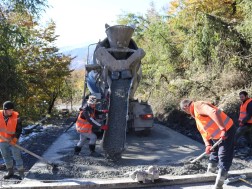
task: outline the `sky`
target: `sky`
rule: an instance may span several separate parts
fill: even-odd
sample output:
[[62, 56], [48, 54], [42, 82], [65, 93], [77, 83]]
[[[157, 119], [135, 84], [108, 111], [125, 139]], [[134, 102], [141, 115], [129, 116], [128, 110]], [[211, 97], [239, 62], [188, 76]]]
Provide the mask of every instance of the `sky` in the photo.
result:
[[106, 37], [105, 32], [105, 23], [112, 25], [116, 24], [117, 16], [126, 13], [132, 13], [145, 14], [150, 7], [151, 2], [153, 2], [157, 10], [161, 12], [164, 11], [164, 8], [167, 8], [170, 0], [70, 0], [72, 1], [64, 0], [48, 0], [49, 7], [43, 15], [41, 20], [45, 23], [51, 19], [56, 22], [56, 34], [59, 35], [56, 45], [60, 48], [69, 47], [76, 47], [98, 42], [100, 40], [102, 40]]

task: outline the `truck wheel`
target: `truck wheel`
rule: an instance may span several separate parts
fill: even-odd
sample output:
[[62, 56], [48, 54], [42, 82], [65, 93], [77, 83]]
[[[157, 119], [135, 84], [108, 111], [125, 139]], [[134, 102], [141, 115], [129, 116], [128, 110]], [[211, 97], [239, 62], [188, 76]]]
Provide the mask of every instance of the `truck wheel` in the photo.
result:
[[151, 129], [145, 129], [143, 132], [144, 137], [145, 136], [149, 136], [151, 133]]
[[139, 137], [146, 137], [150, 135], [151, 133], [151, 129], [144, 129], [146, 130], [139, 131], [135, 131], [136, 135]]
[[105, 152], [105, 157], [110, 160], [115, 161], [119, 160], [121, 157], [121, 155], [125, 148], [126, 134], [127, 122], [126, 118], [128, 114], [128, 106], [129, 102], [128, 98], [131, 81], [132, 80], [126, 79], [127, 80], [120, 79], [118, 80], [113, 80], [111, 86], [111, 90], [110, 101], [108, 119], [109, 130], [106, 131], [103, 136], [103, 148]]
[[129, 120], [128, 122], [127, 120], [127, 134], [132, 133], [134, 133], [134, 131], [132, 127], [133, 123], [133, 120]]

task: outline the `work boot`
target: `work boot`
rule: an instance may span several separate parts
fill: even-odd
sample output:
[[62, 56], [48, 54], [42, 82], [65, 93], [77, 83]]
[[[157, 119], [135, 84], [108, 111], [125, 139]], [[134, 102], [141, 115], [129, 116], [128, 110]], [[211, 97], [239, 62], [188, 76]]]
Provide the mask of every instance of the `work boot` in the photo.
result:
[[23, 180], [25, 176], [24, 173], [24, 169], [22, 169], [18, 170], [18, 171], [20, 179], [21, 180]]
[[102, 155], [101, 154], [96, 152], [95, 149], [95, 145], [89, 145], [90, 152], [90, 156], [95, 157], [102, 157]]
[[209, 163], [208, 164], [207, 173], [216, 173], [217, 167], [217, 163], [215, 162], [211, 162]]
[[218, 171], [218, 175], [217, 175], [215, 184], [213, 188], [211, 189], [223, 189], [223, 185], [225, 180], [227, 177], [228, 172], [223, 169], [219, 169]]
[[79, 155], [80, 151], [81, 151], [81, 147], [77, 146], [75, 146], [74, 151], [74, 155]]
[[94, 156], [95, 158], [96, 154], [95, 149], [95, 144], [90, 144], [89, 147], [90, 152], [90, 156]]
[[7, 168], [8, 172], [4, 177], [4, 179], [10, 179], [13, 175], [14, 177], [14, 172], [13, 168], [8, 168], [8, 170]]

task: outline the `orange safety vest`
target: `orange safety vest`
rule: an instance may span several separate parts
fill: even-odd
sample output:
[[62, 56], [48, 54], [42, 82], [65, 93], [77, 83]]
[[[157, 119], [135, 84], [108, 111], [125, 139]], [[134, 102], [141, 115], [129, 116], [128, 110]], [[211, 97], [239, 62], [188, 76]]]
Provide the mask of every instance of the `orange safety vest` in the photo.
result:
[[[204, 115], [200, 115], [194, 108], [195, 119], [196, 121], [197, 127], [202, 136], [203, 137], [208, 140], [213, 139], [219, 139], [220, 137], [221, 131], [217, 124], [208, 116]], [[211, 104], [207, 103], [209, 105], [215, 109], [217, 110], [217, 114], [220, 114], [226, 130], [229, 130], [233, 124], [233, 120], [227, 116], [224, 112], [219, 109]]]
[[[239, 121], [242, 121], [247, 115], [247, 109], [246, 111], [247, 107], [248, 104], [250, 104], [248, 103], [252, 101], [252, 98], [250, 98], [246, 100], [245, 103], [241, 104], [240, 108]], [[252, 117], [246, 122], [248, 123], [252, 123]]]
[[[92, 124], [89, 123], [86, 119], [82, 119], [81, 116], [81, 115], [83, 111], [82, 110], [79, 114], [76, 124], [76, 130], [81, 133], [91, 133], [92, 131]], [[94, 112], [91, 116], [92, 118], [96, 117], [93, 115], [95, 115]]]
[[[4, 119], [3, 110], [0, 110], [0, 136], [2, 136], [6, 138], [6, 139], [10, 139], [13, 138], [13, 137], [16, 132], [16, 128], [17, 126], [18, 114], [19, 116], [18, 112], [13, 111], [12, 116], [10, 116], [7, 123], [7, 126], [5, 121]], [[6, 142], [6, 141], [0, 138], [0, 142]]]

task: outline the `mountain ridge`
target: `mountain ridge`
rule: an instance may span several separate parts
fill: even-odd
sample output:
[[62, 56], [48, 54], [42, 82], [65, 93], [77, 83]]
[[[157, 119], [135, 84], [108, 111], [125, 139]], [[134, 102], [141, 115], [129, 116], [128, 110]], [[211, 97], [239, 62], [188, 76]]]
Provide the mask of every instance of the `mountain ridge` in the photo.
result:
[[[71, 61], [70, 68], [71, 69], [77, 70], [84, 69], [85, 63], [87, 62], [88, 50], [89, 52], [89, 59], [91, 58], [95, 47], [91, 46], [90, 48], [88, 45], [84, 45], [86, 46], [78, 47], [74, 47], [68, 46], [70, 47], [64, 47], [60, 49], [60, 52], [67, 56], [76, 57]], [[88, 46], [89, 47], [89, 51], [88, 48]]]

